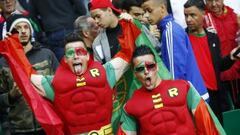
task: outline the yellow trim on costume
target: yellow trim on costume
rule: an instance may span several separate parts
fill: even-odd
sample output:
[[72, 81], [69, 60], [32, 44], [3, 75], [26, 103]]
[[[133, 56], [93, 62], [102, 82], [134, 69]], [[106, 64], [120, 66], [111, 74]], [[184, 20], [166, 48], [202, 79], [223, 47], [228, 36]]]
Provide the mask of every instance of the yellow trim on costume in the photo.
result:
[[113, 135], [112, 130], [111, 124], [107, 124], [109, 125], [106, 125], [100, 128], [102, 129], [98, 130], [93, 130], [87, 134], [90, 135]]

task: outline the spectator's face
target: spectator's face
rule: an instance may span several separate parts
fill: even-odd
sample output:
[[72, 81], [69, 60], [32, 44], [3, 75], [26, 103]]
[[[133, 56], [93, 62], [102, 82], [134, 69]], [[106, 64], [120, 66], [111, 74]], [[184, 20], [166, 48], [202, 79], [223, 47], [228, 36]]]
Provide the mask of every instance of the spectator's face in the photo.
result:
[[206, 0], [206, 6], [208, 10], [214, 14], [219, 15], [221, 15], [223, 13], [223, 9], [224, 3], [223, 5], [223, 0]]
[[154, 59], [154, 56], [152, 55], [142, 55], [144, 56], [139, 56], [133, 59], [133, 63], [134, 71], [135, 75], [137, 78], [142, 84], [146, 89], [151, 90], [155, 88], [157, 86], [160, 79], [157, 72], [158, 71], [158, 67]]
[[87, 64], [89, 59], [89, 55], [87, 51], [83, 42], [81, 41], [76, 41], [74, 42], [70, 42], [65, 45], [65, 55], [64, 59], [66, 63], [67, 63], [72, 72], [76, 74], [77, 75], [81, 75], [86, 72], [87, 68]]
[[204, 15], [203, 11], [201, 11], [195, 6], [191, 6], [193, 7], [186, 8], [184, 9], [185, 19], [185, 20], [190, 31], [194, 32], [199, 30], [203, 28], [203, 25]]
[[20, 22], [15, 25], [15, 29], [19, 32], [19, 39], [22, 45], [24, 45], [24, 46], [28, 44], [30, 40], [32, 35], [31, 34], [31, 30], [29, 24], [25, 22]]
[[88, 31], [88, 35], [89, 37], [88, 38], [92, 41], [96, 38], [99, 33], [100, 29], [98, 25], [93, 18], [89, 17], [87, 20], [90, 26], [90, 29]]
[[3, 12], [7, 14], [11, 14], [14, 10], [15, 12], [16, 6], [16, 0], [3, 0]]
[[129, 11], [129, 13], [133, 18], [138, 20], [142, 22], [143, 20], [144, 11], [143, 10], [141, 7], [132, 6]]
[[142, 5], [143, 10], [145, 11], [145, 15], [147, 18], [149, 23], [153, 25], [156, 24], [163, 19], [164, 15], [162, 11], [163, 11], [163, 7], [156, 4], [154, 1], [151, 0], [144, 2]]
[[112, 22], [112, 17], [113, 13], [111, 9], [109, 8], [105, 8], [107, 9], [97, 9], [91, 10], [91, 15], [94, 20], [95, 20], [99, 27], [103, 28], [107, 28], [111, 26]]

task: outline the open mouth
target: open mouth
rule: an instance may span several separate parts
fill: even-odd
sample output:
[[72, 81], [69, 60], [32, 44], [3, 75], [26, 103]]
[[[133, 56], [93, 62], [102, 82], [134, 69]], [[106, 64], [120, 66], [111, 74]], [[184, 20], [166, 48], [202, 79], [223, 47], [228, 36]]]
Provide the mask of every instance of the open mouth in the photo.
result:
[[146, 86], [150, 86], [151, 84], [151, 78], [150, 77], [146, 77], [145, 80], [145, 82]]
[[75, 74], [79, 74], [80, 75], [82, 71], [82, 63], [77, 63], [73, 64], [73, 67]]

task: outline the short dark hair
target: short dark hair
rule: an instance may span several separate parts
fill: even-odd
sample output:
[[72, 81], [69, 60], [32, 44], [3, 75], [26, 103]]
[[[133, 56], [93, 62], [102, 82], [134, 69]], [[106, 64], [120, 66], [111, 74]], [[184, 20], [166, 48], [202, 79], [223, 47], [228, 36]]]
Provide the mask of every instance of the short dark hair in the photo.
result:
[[133, 53], [133, 59], [137, 57], [145, 55], [149, 55], [149, 54], [154, 56], [154, 54], [152, 50], [147, 46], [146, 45], [142, 45], [140, 46], [135, 48], [134, 52]]
[[64, 39], [64, 45], [67, 46], [65, 45], [71, 42], [81, 41], [82, 42], [85, 44], [82, 38], [79, 34], [75, 32], [70, 32], [72, 33], [67, 34]]
[[121, 4], [122, 9], [126, 10], [128, 13], [130, 11], [131, 7], [136, 6], [137, 7], [141, 7], [141, 5], [135, 0], [123, 0], [122, 5]]
[[199, 10], [204, 11], [205, 7], [205, 5], [203, 1], [204, 0], [189, 0], [184, 4], [184, 8], [188, 8], [194, 6], [196, 6]]

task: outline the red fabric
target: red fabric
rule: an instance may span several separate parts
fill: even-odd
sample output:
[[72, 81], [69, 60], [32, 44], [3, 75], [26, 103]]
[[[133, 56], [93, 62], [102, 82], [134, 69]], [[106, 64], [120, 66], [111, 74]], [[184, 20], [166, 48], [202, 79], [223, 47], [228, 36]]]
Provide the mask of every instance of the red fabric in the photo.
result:
[[116, 12], [120, 14], [121, 12], [121, 10], [116, 8], [115, 6], [114, 8], [114, 6], [110, 0], [91, 0], [90, 5], [90, 10], [98, 9], [101, 8], [99, 9], [104, 8], [110, 8]]
[[217, 90], [217, 82], [215, 73], [214, 69], [211, 55], [208, 44], [208, 40], [206, 35], [202, 37], [194, 36], [196, 35], [189, 34], [189, 38], [191, 42], [195, 57], [202, 76], [204, 80], [205, 84], [207, 88], [213, 90]]
[[206, 105], [202, 99], [201, 99], [199, 104], [197, 108], [196, 107], [195, 116], [195, 121], [197, 121], [196, 124], [197, 131], [197, 135], [220, 135], [220, 133], [219, 133], [217, 128], [216, 127], [214, 122], [210, 115], [211, 114], [207, 111], [205, 110], [209, 110], [208, 109]]
[[[195, 130], [191, 115], [188, 109], [187, 104], [187, 94], [190, 86], [186, 81], [178, 80], [163, 80], [160, 85], [151, 91], [146, 90], [144, 87], [134, 92], [132, 97], [125, 106], [125, 109], [128, 114], [136, 118], [139, 123], [139, 135], [167, 135], [171, 134], [184, 135], [195, 135]], [[162, 104], [163, 106], [157, 109], [154, 108], [155, 105], [159, 105]], [[170, 91], [176, 91], [174, 95], [170, 94]], [[160, 94], [160, 96], [155, 96]], [[153, 99], [153, 94], [155, 97]], [[154, 102], [155, 99], [155, 104]]]
[[32, 85], [29, 78], [30, 78], [30, 74], [35, 71], [31, 68], [31, 65], [27, 59], [24, 52], [21, 44], [19, 43], [17, 35], [15, 35], [11, 37], [4, 40], [0, 42], [0, 52], [4, 57], [7, 61], [10, 67], [13, 77], [21, 91], [23, 95], [33, 112], [35, 116], [40, 124], [44, 129], [48, 135], [63, 135], [62, 128], [62, 123], [61, 121], [55, 112], [54, 112], [50, 103], [42, 98], [36, 91], [34, 87]]
[[125, 133], [124, 132], [121, 127], [120, 127], [117, 132], [116, 135], [128, 135]]
[[125, 20], [120, 20], [119, 23], [123, 29], [122, 30], [122, 34], [118, 37], [119, 43], [121, 47], [120, 53], [119, 51], [114, 57], [120, 57], [127, 61], [129, 63], [131, 62], [132, 56], [135, 46], [135, 42], [137, 38], [141, 33], [141, 31], [132, 23]]
[[[66, 131], [65, 134], [76, 134], [85, 133], [89, 132], [93, 130], [99, 130], [103, 126], [107, 125], [111, 123], [112, 107], [112, 92], [110, 87], [107, 81], [105, 69], [100, 63], [92, 61], [88, 66], [88, 70], [81, 76], [79, 76], [79, 83], [86, 84], [81, 86], [77, 87], [77, 77], [68, 67], [66, 63], [63, 60], [60, 66], [56, 72], [52, 83], [55, 91], [54, 103], [54, 107], [58, 110], [58, 114], [61, 115], [64, 122]], [[100, 74], [92, 74], [92, 70]]]
[[[221, 43], [220, 48], [222, 56], [224, 56], [228, 55], [231, 51], [231, 50], [237, 46], [237, 44], [235, 40], [237, 31], [238, 29], [237, 20], [237, 16], [233, 11], [232, 9], [226, 6], [224, 7], [227, 11], [227, 13], [223, 15], [219, 16], [217, 16], [208, 11], [205, 13], [210, 13], [214, 22], [216, 25], [215, 27]], [[240, 78], [240, 74], [239, 74], [238, 70], [240, 70], [240, 61], [237, 61], [230, 69], [221, 73], [221, 79], [225, 81], [228, 80], [236, 80], [234, 79]]]

